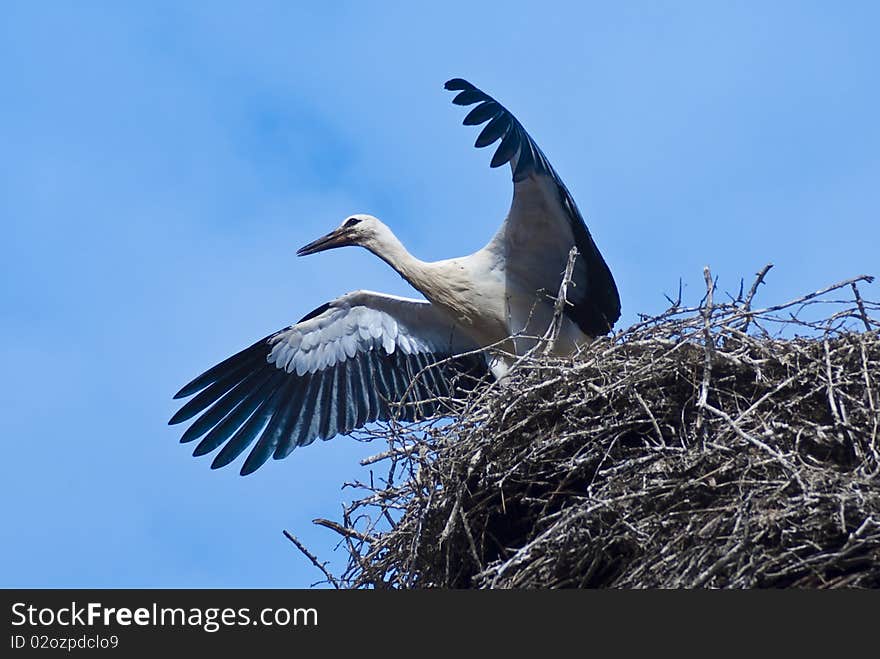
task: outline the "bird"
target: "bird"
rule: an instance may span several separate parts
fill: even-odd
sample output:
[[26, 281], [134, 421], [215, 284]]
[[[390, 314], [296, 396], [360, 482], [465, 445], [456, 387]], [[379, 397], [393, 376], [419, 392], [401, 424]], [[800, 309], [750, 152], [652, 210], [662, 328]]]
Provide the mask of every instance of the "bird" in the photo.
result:
[[[179, 439], [183, 444], [201, 438], [192, 455], [201, 456], [219, 449], [210, 467], [227, 466], [253, 445], [239, 472], [250, 475], [270, 458], [283, 459], [296, 447], [350, 433], [368, 423], [396, 419], [411, 421], [449, 411], [444, 401], [482, 379], [504, 379], [514, 357], [530, 351], [553, 319], [555, 300], [572, 247], [578, 249], [554, 352], [565, 356], [611, 329], [620, 316], [620, 299], [616, 283], [567, 187], [522, 124], [501, 103], [466, 80], [455, 78], [445, 82], [445, 89], [456, 93], [452, 104], [472, 107], [462, 122], [467, 126], [484, 125], [474, 144], [480, 149], [500, 141], [489, 164], [493, 169], [509, 163], [513, 185], [512, 205], [499, 229], [483, 248], [467, 256], [431, 262], [422, 261], [410, 254], [388, 226], [370, 214], [349, 215], [335, 230], [297, 250], [298, 257], [346, 246], [361, 246], [383, 260], [426, 299], [407, 298], [364, 290], [347, 293], [315, 309], [293, 324], [263, 338], [197, 376], [174, 395], [174, 399], [191, 398], [169, 419], [172, 426], [197, 417]], [[486, 347], [501, 345], [502, 351], [486, 351]]]

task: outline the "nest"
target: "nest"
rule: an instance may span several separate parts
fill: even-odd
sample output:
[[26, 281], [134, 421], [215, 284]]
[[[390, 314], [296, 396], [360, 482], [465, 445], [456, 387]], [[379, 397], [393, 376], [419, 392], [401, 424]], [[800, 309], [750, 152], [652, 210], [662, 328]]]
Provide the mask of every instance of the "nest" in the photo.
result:
[[336, 577], [291, 534], [287, 534], [334, 586], [359, 588], [768, 587], [880, 587], [880, 342], [877, 304], [862, 299], [857, 284], [869, 277], [850, 279], [784, 304], [753, 310], [753, 299], [770, 266], [761, 271], [750, 290], [719, 304], [716, 284], [706, 270], [707, 292], [700, 304], [686, 309], [676, 300], [668, 311], [591, 345], [571, 360], [552, 359], [536, 352], [518, 360], [507, 381], [482, 386], [459, 403], [456, 418], [402, 426], [393, 423], [367, 434], [388, 442], [388, 450], [365, 461], [375, 465], [370, 483], [351, 483], [359, 498], [344, 509], [341, 521], [315, 520], [339, 533], [349, 561], [344, 573]]

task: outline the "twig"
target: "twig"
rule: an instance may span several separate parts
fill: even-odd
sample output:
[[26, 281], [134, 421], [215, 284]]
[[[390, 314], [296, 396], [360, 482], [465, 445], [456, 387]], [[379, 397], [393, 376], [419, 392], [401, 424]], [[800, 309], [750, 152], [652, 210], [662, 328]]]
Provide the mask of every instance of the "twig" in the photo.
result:
[[304, 554], [312, 563], [316, 567], [325, 575], [326, 579], [334, 588], [339, 589], [340, 585], [336, 578], [326, 569], [326, 562], [320, 562], [315, 555], [310, 552], [301, 542], [298, 538], [285, 529], [283, 532], [284, 536], [294, 544], [300, 552]]
[[862, 299], [855, 281], [851, 282], [850, 285], [852, 289], [856, 303], [860, 313], [861, 318], [866, 329], [866, 331], [872, 331], [871, 324]]
[[682, 280], [683, 279], [679, 278], [678, 285], [678, 293], [676, 299], [674, 300], [670, 297], [664, 293], [664, 296], [670, 304], [670, 310], [674, 310], [679, 308], [681, 304], [682, 296]]
[[391, 458], [405, 457], [415, 452], [419, 451], [422, 447], [416, 443], [408, 446], [394, 447], [390, 449], [366, 458], [360, 460], [360, 465], [365, 466], [370, 465]]
[[752, 318], [750, 314], [752, 300], [756, 294], [759, 286], [764, 282], [765, 277], [774, 264], [770, 263], [765, 265], [756, 275], [756, 277], [742, 305], [742, 309], [745, 316], [743, 324], [741, 328], [742, 333], [747, 331]]
[[704, 269], [704, 278], [707, 289], [702, 315], [704, 320], [703, 329], [705, 358], [704, 363], [703, 376], [697, 406], [701, 411], [697, 423], [697, 431], [702, 428], [704, 420], [703, 410], [707, 404], [712, 372], [712, 368], [714, 352], [714, 339], [711, 332], [711, 321], [713, 309], [713, 293], [715, 285], [708, 265]]
[[862, 275], [841, 281], [808, 294], [802, 296], [796, 299], [783, 304], [770, 306], [753, 312], [753, 316], [760, 315], [764, 315], [798, 305], [831, 292], [855, 283], [862, 281], [870, 283], [874, 281], [874, 277], [869, 275]]
[[665, 444], [660, 427], [655, 417], [647, 403], [637, 390], [634, 389], [634, 395], [639, 403], [648, 415], [651, 421], [654, 430], [657, 436], [658, 446], [662, 446]]
[[320, 518], [312, 520], [314, 524], [328, 528], [334, 531], [345, 538], [354, 538], [366, 542], [371, 542], [373, 539], [367, 535], [357, 531], [349, 526], [345, 526], [331, 520]]
[[573, 246], [568, 254], [568, 258], [556, 300], [554, 304], [554, 309], [552, 321], [544, 337], [546, 341], [543, 352], [544, 355], [549, 355], [554, 349], [560, 333], [564, 317], [565, 308], [568, 303], [567, 295], [569, 286], [572, 285], [572, 279], [575, 263], [578, 256], [578, 250], [576, 246]]

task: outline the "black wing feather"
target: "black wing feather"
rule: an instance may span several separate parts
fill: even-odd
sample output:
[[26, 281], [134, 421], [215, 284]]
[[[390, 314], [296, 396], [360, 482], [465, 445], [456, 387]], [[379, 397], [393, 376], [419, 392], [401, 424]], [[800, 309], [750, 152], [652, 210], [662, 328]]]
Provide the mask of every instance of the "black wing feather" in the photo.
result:
[[323, 392], [328, 371], [318, 371], [312, 377], [307, 398], [303, 407], [301, 422], [298, 423], [299, 430], [295, 444], [289, 447], [290, 451], [296, 446], [305, 446], [311, 444], [318, 437], [321, 423], [321, 412], [319, 405], [323, 397]]
[[190, 426], [180, 439], [181, 443], [187, 443], [200, 437], [223, 420], [231, 410], [235, 407], [250, 393], [261, 385], [271, 374], [262, 368], [258, 368], [246, 376], [234, 387], [221, 397]]
[[362, 373], [358, 362], [353, 362], [347, 362], [347, 393], [348, 399], [354, 403], [354, 420], [350, 427], [346, 432], [363, 426], [367, 421], [369, 417], [369, 400], [367, 396], [359, 395], [355, 393], [365, 391], [364, 382], [362, 378]]
[[[272, 416], [274, 400], [278, 393], [283, 387], [276, 387], [275, 391], [259, 403], [255, 410], [238, 429], [213, 460], [211, 468], [216, 469], [227, 465], [236, 459], [253, 441], [264, 428]], [[278, 377], [284, 377], [279, 372]]]
[[263, 354], [259, 348], [270, 337], [266, 337], [226, 359], [203, 373], [187, 384], [172, 397], [176, 399], [187, 397], [211, 384], [240, 365], [251, 362]]
[[243, 376], [252, 371], [254, 365], [253, 360], [234, 367], [223, 376], [216, 380], [184, 405], [172, 418], [169, 423], [176, 424], [187, 420], [204, 410], [240, 382]]
[[519, 149], [522, 142], [516, 126], [511, 126], [505, 135], [495, 153], [490, 163], [490, 167], [495, 168], [505, 164], [511, 160]]
[[336, 434], [338, 425], [338, 419], [339, 411], [338, 404], [336, 371], [338, 367], [324, 371], [325, 382], [320, 407], [321, 413], [321, 421], [319, 426], [318, 437], [322, 439], [328, 439]]
[[463, 121], [463, 125], [479, 125], [499, 114], [503, 110], [496, 101], [487, 101], [480, 104], [470, 111]]
[[480, 101], [485, 100], [485, 95], [478, 90], [474, 89], [475, 90], [466, 90], [461, 92], [453, 99], [453, 103], [459, 105], [470, 105]]
[[295, 394], [297, 380], [289, 379], [276, 393], [271, 399], [268, 408], [272, 410], [271, 418], [256, 444], [247, 458], [241, 470], [242, 475], [250, 474], [264, 464], [271, 456], [287, 428], [287, 422], [292, 415], [295, 409], [290, 403]]
[[286, 412], [286, 425], [279, 430], [280, 438], [277, 442], [273, 455], [273, 459], [281, 459], [287, 456], [297, 445], [300, 433], [300, 429], [303, 419], [304, 404], [308, 397], [311, 386], [311, 382], [315, 375], [307, 373], [302, 377], [294, 380], [298, 385], [294, 396], [288, 404], [288, 408]]
[[510, 128], [510, 123], [507, 119], [504, 114], [499, 114], [489, 121], [478, 136], [474, 145], [477, 148], [482, 148], [488, 146], [507, 134]]
[[279, 373], [275, 374], [267, 373], [259, 386], [248, 392], [220, 422], [203, 438], [194, 451], [193, 456], [204, 455], [211, 452], [228, 440], [253, 413], [256, 409], [272, 392], [273, 386], [277, 386]]
[[362, 381], [367, 395], [364, 399], [367, 404], [368, 410], [367, 422], [377, 421], [381, 413], [380, 401], [376, 384], [377, 378], [369, 352], [362, 358], [356, 361], [360, 369]]

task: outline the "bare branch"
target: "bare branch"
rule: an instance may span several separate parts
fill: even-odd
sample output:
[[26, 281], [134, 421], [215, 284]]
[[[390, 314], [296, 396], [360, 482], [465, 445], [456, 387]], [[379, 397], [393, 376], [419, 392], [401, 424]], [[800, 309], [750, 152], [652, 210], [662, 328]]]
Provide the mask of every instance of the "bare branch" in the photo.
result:
[[324, 574], [327, 582], [331, 584], [334, 588], [339, 589], [340, 587], [338, 580], [326, 569], [327, 562], [320, 562], [293, 534], [286, 530], [283, 531], [284, 536], [294, 544], [300, 552], [304, 554], [312, 563], [316, 567]]

